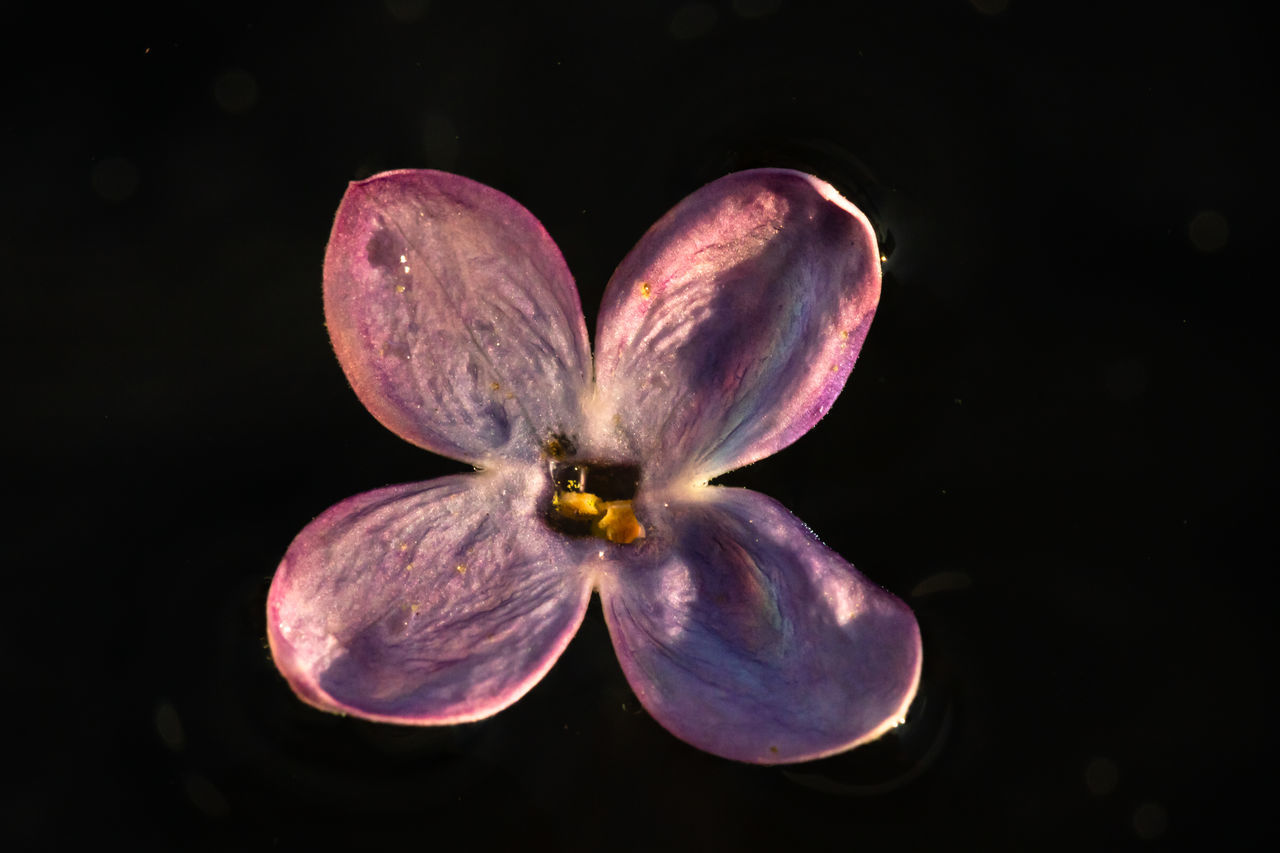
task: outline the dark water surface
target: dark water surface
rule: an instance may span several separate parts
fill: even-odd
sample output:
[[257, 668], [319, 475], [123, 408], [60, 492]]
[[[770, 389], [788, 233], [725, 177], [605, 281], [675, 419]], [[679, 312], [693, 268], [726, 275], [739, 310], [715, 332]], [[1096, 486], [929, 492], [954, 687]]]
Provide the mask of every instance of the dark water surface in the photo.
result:
[[[1226, 7], [1159, 4], [1111, 15], [1029, 2], [810, 4], [780, 0], [599, 4], [394, 1], [261, 9], [257, 3], [18, 14], [9, 24], [0, 151], [8, 167], [0, 247], [8, 311], [10, 526], [7, 686], [12, 751], [0, 827], [24, 849], [121, 839], [133, 849], [351, 849], [756, 850], [1237, 848], [1251, 838], [1271, 798], [1257, 778], [1274, 767], [1271, 553], [1264, 548], [1274, 497], [1273, 322], [1261, 305], [1276, 276], [1262, 256], [1274, 171], [1274, 71], [1253, 15]], [[702, 754], [670, 736], [641, 710], [617, 666], [597, 604], [552, 674], [514, 707], [485, 722], [435, 731], [382, 726], [321, 714], [295, 700], [265, 650], [265, 590], [289, 541], [316, 513], [357, 492], [462, 470], [397, 439], [363, 410], [333, 357], [323, 323], [319, 273], [332, 216], [348, 181], [390, 168], [433, 167], [458, 172], [508, 192], [540, 218], [564, 252], [581, 290], [590, 329], [608, 275], [643, 231], [681, 197], [726, 172], [765, 164], [801, 168], [830, 180], [871, 215], [890, 254], [879, 312], [847, 388], [827, 418], [787, 451], [722, 479], [776, 496], [835, 549], [916, 608], [925, 643], [924, 681], [907, 723], [870, 747], [804, 766], [759, 769]]]

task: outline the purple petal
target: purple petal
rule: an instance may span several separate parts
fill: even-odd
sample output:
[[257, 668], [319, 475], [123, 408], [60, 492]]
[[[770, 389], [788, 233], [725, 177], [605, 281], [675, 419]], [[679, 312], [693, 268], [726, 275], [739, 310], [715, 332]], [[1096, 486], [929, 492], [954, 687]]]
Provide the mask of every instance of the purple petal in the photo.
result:
[[411, 724], [440, 724], [470, 721], [489, 716], [517, 700], [550, 669], [582, 622], [592, 584], [567, 542], [534, 517], [533, 503], [520, 480], [496, 472], [462, 475], [377, 490], [343, 501], [315, 519], [293, 542], [275, 576], [268, 599], [268, 632], [275, 663], [301, 698], [320, 708], [377, 720]]
[[492, 463], [502, 459], [533, 460], [550, 436], [578, 428], [582, 396], [590, 380], [591, 360], [578, 293], [560, 252], [536, 218], [509, 196], [463, 177], [425, 170], [390, 172], [350, 185], [337, 214], [325, 259], [325, 315], [334, 348], [352, 386], [366, 407], [387, 427], [409, 441], [439, 453], [473, 463]]
[[649, 477], [703, 480], [777, 452], [811, 428], [826, 412], [845, 383], [866, 334], [880, 295], [880, 262], [874, 234], [865, 217], [827, 183], [795, 171], [764, 169], [735, 173], [712, 183], [682, 201], [649, 231], [618, 268], [608, 285], [598, 323], [596, 372], [603, 423], [612, 424], [632, 456], [652, 462]]
[[916, 691], [921, 661], [920, 635], [913, 614], [900, 600], [866, 580], [847, 562], [817, 541], [809, 530], [775, 501], [747, 490], [705, 486], [689, 503], [670, 505], [670, 517], [653, 527], [670, 530], [671, 544], [600, 576], [604, 612], [622, 668], [641, 702], [658, 722], [691, 745], [728, 758], [759, 763], [795, 762], [833, 754], [879, 736], [903, 717]]

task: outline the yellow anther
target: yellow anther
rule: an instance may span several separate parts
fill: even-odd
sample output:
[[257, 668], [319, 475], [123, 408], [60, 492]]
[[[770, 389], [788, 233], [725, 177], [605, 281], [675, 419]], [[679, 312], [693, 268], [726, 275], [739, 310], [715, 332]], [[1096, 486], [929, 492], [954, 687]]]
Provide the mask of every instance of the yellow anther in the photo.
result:
[[595, 532], [612, 542], [620, 544], [629, 544], [635, 540], [645, 536], [645, 529], [635, 517], [631, 499], [604, 503], [605, 513], [595, 524]]
[[577, 522], [592, 522], [590, 532], [592, 536], [620, 544], [629, 544], [645, 535], [645, 529], [635, 516], [631, 500], [603, 501], [597, 495], [585, 492], [562, 490], [554, 493], [551, 504], [559, 516]]
[[601, 501], [596, 495], [582, 492], [560, 491], [553, 497], [553, 504], [559, 514], [565, 518], [582, 521], [595, 519], [602, 514]]

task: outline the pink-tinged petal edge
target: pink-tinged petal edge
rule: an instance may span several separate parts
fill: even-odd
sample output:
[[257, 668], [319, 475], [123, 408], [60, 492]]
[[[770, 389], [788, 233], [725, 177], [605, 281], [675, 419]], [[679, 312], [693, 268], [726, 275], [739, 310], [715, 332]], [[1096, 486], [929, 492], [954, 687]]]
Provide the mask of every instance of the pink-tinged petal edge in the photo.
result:
[[268, 638], [277, 666], [299, 697], [322, 709], [384, 722], [429, 725], [469, 722], [494, 714], [517, 700], [542, 678], [562, 653], [583, 619], [592, 586], [574, 546], [533, 517], [529, 484], [509, 475], [488, 471], [381, 489], [350, 498], [321, 514], [296, 537], [277, 572], [268, 597]]
[[921, 667], [921, 641], [914, 614], [897, 598], [867, 580], [776, 501], [745, 489], [700, 487], [683, 503], [670, 502], [672, 542], [602, 574], [599, 585], [605, 618], [623, 671], [642, 704], [661, 725], [694, 747], [731, 759], [764, 764], [804, 761], [834, 754], [878, 737], [903, 718], [915, 694]]
[[646, 461], [646, 475], [659, 480], [700, 482], [777, 452], [811, 428], [827, 411], [847, 380], [880, 298], [881, 269], [875, 234], [865, 216], [828, 184], [812, 176], [788, 170], [760, 169], [729, 174], [685, 198], [646, 233], [609, 280], [597, 326], [595, 423], [634, 457]]
[[434, 452], [486, 467], [508, 460], [534, 461], [550, 435], [577, 431], [591, 375], [591, 358], [578, 293], [560, 251], [536, 218], [510, 196], [466, 178], [427, 169], [384, 173], [350, 185], [339, 207], [326, 253], [324, 269], [325, 316], [334, 349], [351, 385], [370, 412], [397, 435]]

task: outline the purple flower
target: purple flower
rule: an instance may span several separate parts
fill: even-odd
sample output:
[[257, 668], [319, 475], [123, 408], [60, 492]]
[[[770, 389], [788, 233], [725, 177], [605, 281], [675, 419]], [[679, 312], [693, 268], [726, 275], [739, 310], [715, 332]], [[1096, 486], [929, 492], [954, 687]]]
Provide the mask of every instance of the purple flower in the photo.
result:
[[829, 409], [852, 368], [878, 303], [881, 265], [867, 218], [826, 183], [795, 171], [763, 169], [730, 174], [689, 196], [653, 226], [616, 270], [603, 297], [593, 363], [577, 291], [558, 248], [538, 221], [511, 197], [463, 177], [432, 171], [393, 171], [350, 185], [338, 211], [324, 265], [325, 315], [337, 356], [361, 401], [385, 426], [415, 445], [474, 465], [478, 471], [364, 493], [331, 507], [298, 534], [275, 575], [268, 601], [268, 635], [277, 666], [300, 697], [321, 709], [401, 724], [446, 724], [484, 719], [516, 701], [550, 669], [582, 621], [592, 590], [597, 590], [623, 672], [648, 713], [680, 739], [720, 756], [758, 763], [792, 762], [833, 754], [876, 737], [901, 720], [917, 688], [922, 650], [916, 620], [902, 601], [869, 582], [776, 501], [750, 490], [706, 485], [711, 478], [779, 451], [810, 429]]

